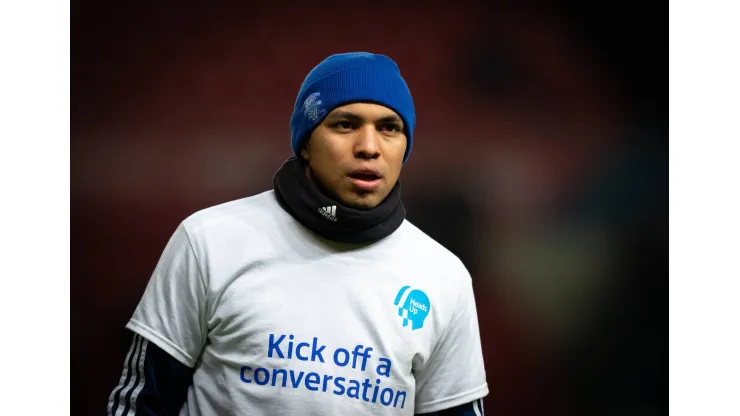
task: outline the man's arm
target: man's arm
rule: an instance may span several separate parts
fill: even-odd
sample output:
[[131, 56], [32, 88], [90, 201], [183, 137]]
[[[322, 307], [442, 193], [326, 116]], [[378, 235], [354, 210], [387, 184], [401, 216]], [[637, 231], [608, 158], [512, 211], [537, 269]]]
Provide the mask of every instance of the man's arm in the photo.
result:
[[193, 370], [204, 347], [208, 333], [206, 320], [207, 308], [206, 276], [202, 273], [197, 254], [198, 245], [191, 240], [183, 222], [173, 234], [165, 248], [138, 305], [126, 327], [135, 334], [133, 342], [124, 362], [124, 368], [117, 387], [109, 396], [108, 415], [177, 415], [184, 402], [192, 380]]
[[[485, 373], [472, 280], [460, 262], [457, 270], [450, 273], [457, 273], [460, 279], [457, 298], [452, 300], [452, 317], [434, 347], [433, 352], [423, 367], [416, 374], [416, 389], [415, 408], [420, 413], [438, 413], [445, 416], [445, 411], [470, 404], [485, 397], [489, 393]], [[477, 406], [467, 406], [475, 414]]]
[[188, 389], [192, 382], [193, 369], [181, 363], [164, 351], [138, 334], [134, 334], [132, 344], [124, 362], [124, 367], [118, 384], [109, 397], [108, 406], [108, 416], [159, 416], [178, 415], [180, 410], [186, 399]]
[[435, 412], [430, 413], [418, 414], [422, 416], [484, 416], [483, 401], [482, 399], [478, 399], [465, 404]]

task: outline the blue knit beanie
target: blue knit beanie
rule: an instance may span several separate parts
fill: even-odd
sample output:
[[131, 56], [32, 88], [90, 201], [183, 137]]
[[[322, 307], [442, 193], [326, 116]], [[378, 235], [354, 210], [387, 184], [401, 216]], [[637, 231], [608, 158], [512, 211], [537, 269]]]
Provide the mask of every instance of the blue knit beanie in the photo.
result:
[[296, 157], [300, 158], [300, 151], [313, 131], [334, 108], [355, 102], [369, 102], [379, 104], [394, 110], [404, 121], [404, 132], [407, 138], [407, 147], [403, 161], [405, 163], [411, 151], [415, 119], [414, 104], [408, 87], [396, 63], [386, 56], [364, 52], [354, 52], [331, 55], [310, 71], [303, 83], [297, 97], [290, 123], [292, 138], [292, 148]]

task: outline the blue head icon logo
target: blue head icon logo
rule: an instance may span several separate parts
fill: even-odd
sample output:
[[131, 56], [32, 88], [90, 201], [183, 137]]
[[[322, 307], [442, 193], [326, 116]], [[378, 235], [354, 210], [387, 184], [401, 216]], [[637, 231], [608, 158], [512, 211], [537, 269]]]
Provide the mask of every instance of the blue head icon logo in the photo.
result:
[[393, 304], [398, 307], [398, 315], [403, 318], [403, 326], [407, 327], [410, 321], [412, 331], [423, 327], [424, 321], [430, 312], [431, 306], [430, 302], [426, 294], [422, 291], [417, 289], [413, 289], [409, 286], [404, 286], [399, 291]]

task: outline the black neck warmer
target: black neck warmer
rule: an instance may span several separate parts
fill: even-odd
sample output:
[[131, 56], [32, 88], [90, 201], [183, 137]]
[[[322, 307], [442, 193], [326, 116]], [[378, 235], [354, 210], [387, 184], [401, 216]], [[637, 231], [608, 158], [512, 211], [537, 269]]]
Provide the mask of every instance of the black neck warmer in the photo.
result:
[[322, 193], [314, 183], [308, 179], [304, 162], [296, 157], [291, 157], [281, 167], [274, 176], [273, 185], [278, 200], [282, 207], [298, 221], [309, 229], [330, 240], [346, 243], [368, 243], [377, 241], [393, 233], [404, 222], [406, 211], [400, 199], [400, 181], [398, 181], [384, 201], [373, 209], [363, 210], [348, 207]]

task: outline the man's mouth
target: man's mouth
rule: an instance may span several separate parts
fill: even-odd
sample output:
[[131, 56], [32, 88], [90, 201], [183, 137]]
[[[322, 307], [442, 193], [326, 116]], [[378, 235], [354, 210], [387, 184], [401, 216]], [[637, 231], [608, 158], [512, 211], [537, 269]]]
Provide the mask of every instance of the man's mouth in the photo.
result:
[[381, 175], [373, 171], [369, 170], [358, 170], [350, 173], [349, 177], [351, 178], [352, 182], [355, 187], [368, 192], [373, 191], [380, 185], [381, 181]]
[[350, 175], [351, 178], [366, 181], [373, 181], [381, 178], [380, 177], [380, 176], [374, 173], [366, 172], [362, 172], [364, 173], [354, 173]]

